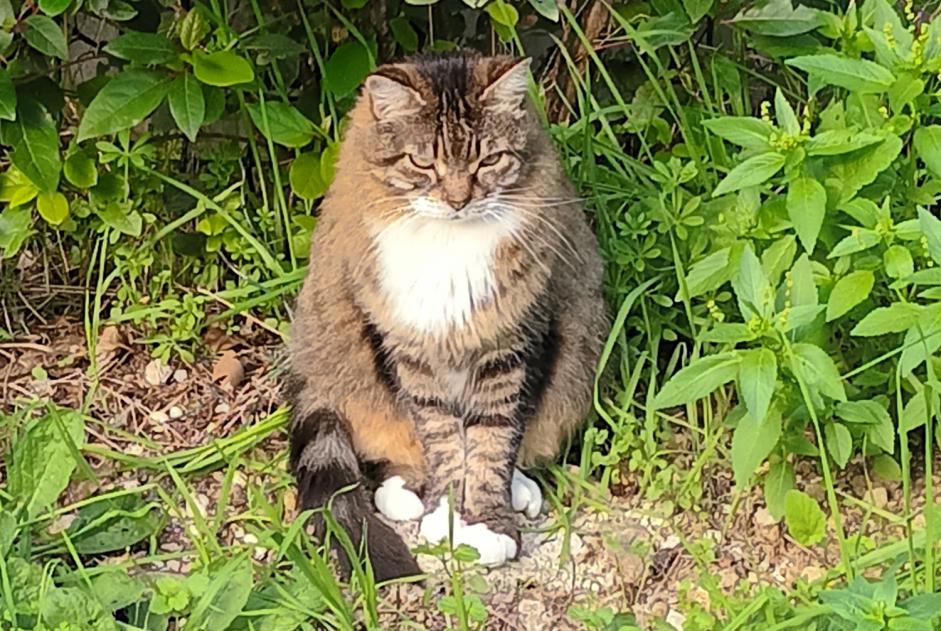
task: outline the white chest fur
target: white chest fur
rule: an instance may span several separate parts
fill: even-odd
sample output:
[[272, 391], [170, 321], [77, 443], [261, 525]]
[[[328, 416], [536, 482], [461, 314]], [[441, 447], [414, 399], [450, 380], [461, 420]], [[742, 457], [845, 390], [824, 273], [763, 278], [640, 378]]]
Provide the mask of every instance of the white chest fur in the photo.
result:
[[385, 228], [375, 235], [381, 286], [398, 321], [426, 333], [443, 333], [453, 326], [460, 327], [469, 322], [474, 308], [490, 301], [494, 296], [494, 256], [500, 243], [511, 236], [517, 227], [507, 218], [502, 220], [460, 221], [412, 216]]

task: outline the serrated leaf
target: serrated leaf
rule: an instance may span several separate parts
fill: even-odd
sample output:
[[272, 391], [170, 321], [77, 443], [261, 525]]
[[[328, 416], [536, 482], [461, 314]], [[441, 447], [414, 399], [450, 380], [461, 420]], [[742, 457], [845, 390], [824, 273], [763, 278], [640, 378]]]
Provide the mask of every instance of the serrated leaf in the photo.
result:
[[852, 453], [852, 437], [847, 427], [840, 423], [829, 423], [824, 428], [825, 439], [827, 448], [840, 468], [844, 469]]
[[[287, 147], [299, 148], [309, 143], [313, 138], [315, 131], [315, 125], [292, 105], [279, 101], [265, 102], [265, 110], [263, 114], [260, 103], [250, 104], [248, 109], [251, 120], [263, 135], [269, 136], [272, 141]], [[267, 117], [267, 131], [265, 124], [265, 117]]]
[[756, 470], [772, 452], [780, 437], [782, 428], [782, 418], [779, 410], [773, 409], [759, 421], [747, 413], [742, 416], [733, 434], [731, 453], [733, 470], [736, 486], [745, 487]]
[[800, 544], [806, 546], [814, 545], [823, 539], [826, 533], [826, 517], [815, 500], [801, 491], [795, 490], [789, 490], [785, 496], [785, 520], [790, 535]]
[[817, 180], [807, 177], [800, 177], [790, 183], [786, 200], [788, 215], [804, 248], [808, 253], [812, 255], [825, 215], [827, 198], [825, 189]]
[[96, 208], [96, 215], [109, 227], [129, 236], [136, 237], [140, 236], [142, 229], [142, 216], [135, 210], [128, 210], [117, 201], [112, 200], [106, 204], [103, 208]]
[[714, 325], [712, 329], [701, 335], [699, 339], [704, 342], [725, 343], [737, 343], [754, 340], [756, 337], [755, 333], [744, 324], [738, 323], [719, 323]]
[[145, 65], [157, 65], [167, 63], [177, 58], [178, 54], [172, 43], [162, 34], [130, 31], [119, 36], [107, 44], [104, 48], [105, 52], [122, 59]]
[[226, 50], [208, 54], [196, 49], [193, 53], [193, 67], [196, 78], [203, 83], [213, 86], [224, 87], [251, 82], [254, 78], [254, 73], [251, 65], [247, 60], [233, 52]]
[[62, 29], [49, 16], [34, 14], [26, 19], [24, 36], [28, 44], [42, 54], [64, 60], [68, 59], [68, 45]]
[[873, 458], [871, 467], [874, 474], [878, 477], [885, 481], [898, 482], [902, 480], [902, 472], [898, 463], [890, 456], [886, 454], [881, 454]]
[[712, 195], [716, 197], [763, 183], [775, 175], [784, 166], [786, 159], [784, 155], [774, 152], [767, 152], [752, 157], [735, 166], [717, 186]]
[[774, 129], [771, 123], [754, 117], [747, 117], [729, 116], [703, 121], [703, 126], [717, 136], [734, 144], [750, 149], [761, 151], [766, 151], [770, 149], [769, 138]]
[[851, 331], [851, 335], [858, 336], [875, 336], [901, 332], [907, 330], [916, 323], [921, 312], [922, 306], [912, 303], [894, 303], [886, 307], [881, 307], [869, 312]]
[[886, 92], [896, 80], [895, 76], [887, 69], [872, 61], [842, 57], [832, 54], [802, 55], [785, 61], [786, 65], [803, 70], [809, 74], [812, 79], [827, 85], [832, 85], [863, 94]]
[[797, 343], [792, 346], [791, 369], [793, 373], [812, 389], [816, 390], [832, 399], [842, 401], [846, 400], [845, 390], [839, 373], [831, 357], [821, 347], [808, 343]]
[[763, 423], [768, 411], [777, 382], [777, 358], [771, 350], [766, 348], [758, 348], [742, 352], [737, 379], [738, 391], [752, 420], [759, 425]]
[[94, 137], [108, 135], [137, 125], [153, 112], [165, 98], [170, 84], [170, 77], [156, 71], [137, 69], [126, 70], [109, 81], [98, 93], [89, 105], [79, 125], [78, 142]]
[[42, 193], [37, 196], [37, 210], [44, 220], [51, 225], [56, 226], [60, 225], [69, 216], [69, 203], [65, 196], [59, 192]]
[[171, 114], [180, 129], [190, 141], [194, 142], [205, 117], [205, 103], [201, 85], [191, 74], [181, 74], [171, 85], [168, 92], [168, 101]]
[[721, 386], [735, 379], [741, 359], [737, 352], [732, 351], [698, 358], [672, 376], [655, 397], [654, 406], [658, 409], [693, 402], [706, 396]]
[[791, 136], [798, 136], [801, 131], [801, 125], [793, 108], [784, 95], [780, 88], [776, 88], [774, 102], [775, 114], [778, 125], [783, 131]]
[[14, 121], [16, 114], [16, 108], [17, 98], [14, 86], [7, 70], [0, 67], [0, 120]]
[[770, 513], [778, 521], [785, 515], [785, 496], [795, 485], [795, 476], [792, 465], [785, 461], [778, 461], [771, 466], [765, 477], [763, 487], [765, 502]]
[[318, 154], [310, 152], [299, 155], [293, 160], [289, 173], [289, 180], [292, 191], [297, 195], [305, 199], [314, 200], [322, 196], [327, 191], [327, 185], [323, 180], [321, 173], [321, 159]]
[[831, 162], [830, 172], [827, 180], [832, 182], [836, 178], [840, 187], [840, 202], [846, 202], [852, 199], [862, 187], [869, 185], [886, 169], [892, 164], [899, 155], [904, 144], [901, 138], [891, 134], [880, 143], [871, 145], [862, 150], [834, 158]]
[[866, 299], [870, 294], [874, 285], [874, 276], [872, 272], [867, 270], [860, 270], [850, 273], [838, 280], [831, 293], [828, 301], [826, 321], [831, 321], [843, 315]]

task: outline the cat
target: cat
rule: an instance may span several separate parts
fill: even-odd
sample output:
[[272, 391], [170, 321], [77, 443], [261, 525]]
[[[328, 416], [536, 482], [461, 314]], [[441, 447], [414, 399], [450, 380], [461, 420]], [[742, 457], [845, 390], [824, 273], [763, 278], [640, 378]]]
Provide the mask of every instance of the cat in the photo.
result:
[[[405, 544], [373, 511], [360, 466], [379, 462], [383, 480], [373, 496], [379, 511], [391, 520], [421, 520], [420, 534], [433, 543], [449, 536], [478, 549], [481, 563], [496, 565], [517, 557], [521, 541], [513, 508], [535, 517], [542, 503], [538, 486], [516, 469], [551, 460], [589, 412], [594, 372], [607, 325], [598, 244], [548, 137], [528, 100], [529, 60], [488, 56], [468, 51], [419, 56], [380, 67], [367, 78], [347, 121], [334, 180], [323, 202], [312, 240], [309, 271], [297, 301], [291, 343], [293, 406], [290, 463], [297, 480], [300, 505], [307, 510], [331, 502], [332, 513], [357, 544], [363, 536], [377, 580], [420, 573]], [[338, 549], [339, 561], [348, 574], [351, 561]]]

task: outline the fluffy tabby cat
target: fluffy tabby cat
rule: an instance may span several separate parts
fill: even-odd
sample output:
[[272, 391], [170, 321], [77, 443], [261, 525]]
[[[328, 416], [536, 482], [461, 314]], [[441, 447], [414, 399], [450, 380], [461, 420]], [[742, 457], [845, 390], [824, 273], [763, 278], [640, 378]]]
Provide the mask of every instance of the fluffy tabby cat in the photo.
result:
[[294, 398], [291, 459], [303, 508], [320, 507], [333, 497], [332, 512], [357, 543], [364, 535], [376, 575], [380, 580], [419, 572], [403, 541], [375, 515], [364, 487], [335, 496], [339, 489], [362, 481], [361, 464], [378, 463], [383, 476], [374, 500], [381, 513], [394, 520], [422, 519], [420, 533], [433, 542], [449, 536], [448, 514], [454, 514], [454, 540], [477, 547], [484, 563], [497, 564], [516, 557], [520, 539], [512, 508], [536, 515], [542, 502], [537, 485], [514, 469], [554, 458], [564, 440], [583, 419], [589, 407], [592, 380], [607, 316], [601, 293], [602, 268], [596, 242], [548, 138], [527, 101], [528, 61], [463, 52], [420, 57], [381, 67], [369, 76], [349, 119], [333, 184], [324, 201], [311, 247], [310, 270], [297, 303], [291, 349]]

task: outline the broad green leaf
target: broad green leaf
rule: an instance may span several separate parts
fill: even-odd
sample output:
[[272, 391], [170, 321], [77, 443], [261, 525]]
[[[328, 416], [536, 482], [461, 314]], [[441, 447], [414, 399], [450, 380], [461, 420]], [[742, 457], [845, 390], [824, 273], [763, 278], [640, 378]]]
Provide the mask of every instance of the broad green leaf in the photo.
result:
[[657, 409], [690, 403], [706, 396], [721, 386], [735, 379], [741, 359], [739, 353], [732, 351], [698, 358], [672, 376], [655, 397], [654, 405]]
[[248, 106], [249, 115], [255, 125], [263, 134], [267, 135], [264, 116], [267, 116], [267, 129], [273, 142], [292, 148], [299, 148], [309, 143], [313, 138], [315, 130], [314, 124], [292, 105], [279, 101], [265, 102], [264, 114], [260, 102]]
[[731, 454], [734, 476], [736, 485], [743, 488], [747, 485], [751, 477], [761, 464], [770, 454], [776, 446], [782, 430], [782, 419], [780, 411], [775, 408], [768, 412], [761, 421], [756, 421], [748, 412], [743, 415], [735, 429], [732, 441]]
[[67, 157], [63, 165], [63, 173], [67, 181], [74, 186], [81, 189], [88, 189], [94, 186], [98, 180], [98, 174], [96, 161], [83, 151], [75, 151]]
[[790, 535], [800, 544], [806, 546], [814, 545], [823, 539], [826, 533], [826, 517], [815, 500], [801, 491], [791, 489], [785, 496], [785, 519]]
[[122, 59], [145, 65], [157, 65], [170, 62], [177, 58], [178, 54], [172, 43], [163, 34], [129, 31], [119, 36], [107, 44], [104, 48], [105, 52]]
[[882, 142], [884, 137], [853, 129], [836, 129], [825, 131], [815, 135], [804, 144], [804, 148], [808, 156], [827, 156], [844, 154]]
[[16, 114], [16, 105], [17, 99], [14, 86], [7, 70], [0, 67], [0, 120], [14, 121]]
[[765, 502], [770, 513], [775, 519], [779, 520], [785, 515], [785, 496], [795, 485], [795, 475], [792, 465], [786, 461], [778, 461], [771, 466], [765, 477], [763, 487]]
[[796, 239], [793, 235], [787, 234], [775, 241], [765, 249], [761, 256], [761, 265], [770, 285], [776, 286], [782, 276], [792, 264], [797, 250]]
[[22, 246], [31, 233], [31, 214], [30, 209], [22, 206], [17, 207], [7, 206], [0, 214], [0, 257], [7, 258], [14, 256]]
[[756, 424], [762, 424], [765, 420], [777, 382], [777, 359], [773, 351], [766, 348], [758, 348], [742, 352], [737, 379], [737, 386], [738, 392], [744, 402], [749, 415]]
[[683, 0], [683, 5], [692, 24], [698, 23], [702, 18], [708, 14], [713, 5], [713, 0]]
[[717, 136], [734, 144], [750, 149], [765, 151], [770, 150], [769, 138], [774, 129], [771, 123], [754, 117], [747, 117], [729, 116], [703, 121], [703, 126]]
[[39, 0], [39, 8], [47, 15], [54, 17], [66, 11], [71, 3], [71, 0]]
[[873, 458], [871, 466], [872, 472], [878, 477], [885, 481], [898, 482], [902, 481], [902, 472], [898, 463], [890, 456], [886, 454], [881, 454]]
[[756, 315], [763, 320], [770, 317], [773, 304], [773, 292], [759, 260], [750, 245], [746, 245], [740, 260], [738, 274], [732, 278], [732, 284], [743, 319], [747, 323]]
[[146, 586], [142, 577], [130, 575], [124, 570], [119, 568], [114, 568], [103, 572], [91, 578], [91, 590], [100, 597], [105, 608], [110, 611], [115, 611], [128, 607], [141, 600], [146, 590]]
[[924, 209], [918, 208], [919, 224], [926, 240], [929, 253], [936, 264], [941, 265], [941, 220]]
[[7, 491], [19, 502], [24, 504], [29, 515], [33, 517], [53, 503], [66, 487], [77, 464], [73, 457], [73, 448], [79, 448], [83, 445], [85, 428], [83, 416], [77, 411], [60, 409], [49, 413], [34, 421], [23, 435], [14, 444], [9, 462]]
[[299, 155], [293, 160], [289, 173], [289, 181], [293, 192], [304, 199], [315, 200], [322, 196], [328, 190], [321, 174], [321, 158], [318, 154], [310, 152]]
[[69, 527], [67, 532], [76, 550], [82, 554], [98, 554], [125, 549], [156, 534], [163, 525], [163, 515], [158, 506], [153, 503], [145, 503], [139, 496], [125, 495], [117, 497], [96, 501], [79, 509], [76, 518]]
[[886, 275], [895, 279], [907, 277], [914, 273], [914, 260], [908, 248], [902, 245], [893, 245], [885, 251], [883, 258]]
[[691, 266], [685, 280], [689, 297], [695, 297], [717, 289], [723, 284], [729, 281], [737, 271], [738, 265], [732, 246], [721, 249], [708, 255]]
[[743, 10], [729, 22], [757, 34], [778, 37], [786, 37], [809, 32], [821, 25], [816, 10], [801, 4], [794, 8], [790, 0], [773, 0], [763, 4]]
[[842, 423], [828, 423], [824, 428], [824, 432], [827, 448], [840, 468], [844, 468], [852, 454], [852, 437], [848, 428]]
[[28, 44], [42, 54], [64, 60], [68, 59], [68, 45], [62, 29], [50, 18], [44, 15], [33, 14], [24, 21], [26, 27], [24, 36]]
[[891, 418], [888, 413], [884, 405], [873, 399], [865, 399], [867, 400], [849, 401], [845, 401], [838, 404], [835, 409], [835, 415], [847, 423], [861, 425], [878, 425], [887, 421], [891, 422]]
[[[541, 15], [552, 22], [557, 22], [559, 18], [559, 11], [558, 6], [555, 0], [528, 0], [530, 5]], [[698, 17], [692, 21], [698, 21]]]
[[895, 82], [889, 92], [889, 100], [892, 111], [900, 112], [908, 105], [912, 103], [920, 96], [924, 93], [925, 84], [923, 80], [911, 76], [906, 73], [900, 75]]
[[4, 122], [2, 127], [4, 144], [12, 145], [13, 151], [10, 161], [42, 192], [54, 192], [58, 187], [61, 169], [58, 129], [52, 119], [39, 104], [32, 100], [26, 101], [21, 99], [18, 107], [17, 118], [12, 122]]
[[933, 355], [941, 346], [941, 303], [935, 303], [922, 309], [918, 321], [908, 331], [903, 341], [904, 348], [900, 360], [900, 366], [902, 377], [906, 377], [929, 357]]
[[754, 340], [756, 337], [755, 333], [744, 324], [738, 323], [717, 323], [708, 331], [699, 337], [702, 342], [727, 343], [736, 343]]
[[922, 307], [914, 303], [894, 303], [886, 307], [881, 307], [871, 311], [852, 329], [851, 335], [858, 336], [876, 336], [905, 331], [914, 325], [918, 320]]
[[941, 125], [931, 125], [917, 128], [915, 132], [913, 142], [915, 150], [918, 156], [936, 177], [941, 177]]
[[792, 346], [791, 371], [811, 389], [818, 391], [830, 398], [840, 401], [846, 401], [845, 390], [839, 373], [831, 357], [821, 347], [808, 343], [797, 343]]
[[191, 51], [196, 48], [210, 31], [210, 27], [206, 20], [199, 9], [195, 8], [187, 12], [180, 24], [180, 40], [185, 49]]
[[787, 194], [786, 205], [789, 217], [805, 250], [812, 255], [825, 215], [827, 198], [825, 188], [816, 180], [809, 177], [800, 177], [790, 183]]
[[830, 295], [827, 306], [827, 322], [831, 321], [843, 315], [866, 299], [871, 293], [875, 280], [872, 272], [867, 270], [859, 270], [848, 274], [839, 280], [834, 287]]
[[198, 50], [193, 50], [193, 67], [196, 78], [203, 83], [213, 86], [224, 87], [251, 82], [254, 78], [254, 73], [251, 65], [247, 60], [233, 52], [226, 50], [208, 54]]
[[405, 52], [410, 53], [417, 51], [419, 46], [419, 37], [411, 23], [405, 16], [399, 16], [389, 21], [389, 27], [394, 39]]
[[246, 554], [229, 559], [218, 571], [210, 572], [208, 585], [193, 606], [187, 625], [195, 629], [226, 629], [242, 610], [248, 599], [252, 589], [252, 568], [250, 559]]
[[862, 150], [837, 157], [828, 162], [830, 168], [827, 180], [832, 183], [836, 178], [840, 187], [840, 202], [846, 202], [852, 199], [862, 187], [869, 185], [877, 178], [879, 174], [889, 167], [899, 155], [904, 144], [900, 137], [891, 134], [880, 143], [871, 145]]
[[[269, 63], [273, 60], [295, 58], [304, 52], [305, 48], [288, 36], [276, 33], [264, 33], [247, 39], [241, 46], [243, 50], [257, 52], [256, 62], [260, 64]], [[394, 31], [393, 23], [399, 18], [394, 18], [390, 23], [390, 27]]]
[[4, 173], [0, 173], [0, 201], [7, 202], [9, 208], [14, 208], [30, 202], [38, 195], [39, 191], [29, 178], [13, 165]]
[[130, 128], [140, 123], [157, 108], [166, 96], [171, 79], [166, 75], [155, 71], [138, 69], [130, 69], [119, 74], [109, 81], [98, 93], [89, 105], [80, 123], [77, 138], [79, 142], [94, 137], [107, 135]]
[[786, 60], [785, 64], [805, 71], [814, 79], [828, 85], [832, 85], [863, 94], [886, 92], [895, 81], [895, 76], [888, 70], [872, 61], [841, 57], [834, 54], [818, 54], [801, 56]]
[[511, 28], [515, 27], [519, 19], [519, 14], [515, 7], [503, 0], [494, 0], [486, 5], [485, 10], [495, 24]]
[[174, 80], [169, 89], [168, 96], [168, 101], [171, 114], [180, 129], [190, 141], [194, 142], [205, 117], [205, 103], [201, 85], [191, 74], [186, 73], [181, 75]]
[[800, 134], [801, 130], [801, 125], [793, 108], [784, 95], [780, 88], [777, 88], [775, 92], [774, 105], [776, 119], [779, 127], [791, 136], [796, 136]]
[[853, 228], [851, 234], [840, 241], [828, 254], [828, 258], [835, 258], [863, 251], [873, 247], [882, 241], [882, 236], [874, 230], [859, 228]]
[[331, 55], [325, 65], [325, 80], [326, 86], [336, 97], [344, 97], [353, 92], [367, 76], [371, 69], [371, 62], [369, 51], [359, 42], [351, 39], [338, 47]]
[[865, 198], [857, 198], [840, 205], [839, 209], [854, 218], [858, 223], [867, 228], [872, 229], [876, 227], [882, 215], [880, 207], [870, 200]]
[[37, 209], [40, 215], [51, 225], [56, 226], [61, 224], [69, 216], [69, 203], [66, 197], [60, 192], [55, 192], [51, 193], [42, 193], [37, 196]]
[[118, 201], [111, 201], [106, 204], [104, 208], [100, 208], [96, 210], [97, 215], [105, 224], [121, 233], [134, 237], [140, 236], [142, 229], [142, 216], [135, 210], [129, 210], [125, 208]]
[[784, 155], [774, 152], [767, 152], [752, 157], [735, 166], [717, 186], [712, 196], [716, 197], [763, 183], [776, 174], [784, 166], [786, 159]]
[[812, 265], [808, 254], [804, 253], [797, 260], [794, 264], [791, 270], [791, 275], [792, 285], [789, 292], [792, 305], [795, 308], [803, 306], [814, 306], [818, 305], [818, 295]]

